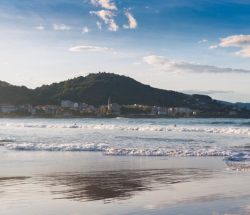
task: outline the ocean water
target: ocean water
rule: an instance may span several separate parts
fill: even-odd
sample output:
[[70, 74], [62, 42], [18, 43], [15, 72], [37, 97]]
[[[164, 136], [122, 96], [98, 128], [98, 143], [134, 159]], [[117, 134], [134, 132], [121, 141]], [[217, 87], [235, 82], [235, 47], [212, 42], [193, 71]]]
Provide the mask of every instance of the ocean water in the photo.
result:
[[113, 119], [0, 119], [0, 145], [7, 150], [42, 151], [83, 151], [102, 152], [103, 155], [126, 156], [198, 156], [196, 157], [218, 156], [228, 158], [228, 161], [233, 162], [248, 161], [249, 155], [250, 120], [242, 119], [136, 119], [117, 118]]
[[0, 214], [14, 215], [21, 214], [34, 215], [51, 214], [70, 215], [87, 214], [92, 215], [129, 214], [198, 214], [213, 215], [238, 214], [250, 214], [250, 196], [248, 188], [250, 184], [250, 120], [246, 119], [137, 119], [115, 118], [113, 119], [0, 119]]

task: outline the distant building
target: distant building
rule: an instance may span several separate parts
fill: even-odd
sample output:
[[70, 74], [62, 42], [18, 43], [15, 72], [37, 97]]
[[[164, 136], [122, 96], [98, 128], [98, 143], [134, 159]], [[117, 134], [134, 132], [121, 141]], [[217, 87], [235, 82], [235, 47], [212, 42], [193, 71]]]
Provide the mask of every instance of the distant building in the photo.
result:
[[74, 105], [74, 109], [78, 109], [79, 108], [79, 104], [78, 103], [74, 103], [73, 107]]
[[172, 112], [173, 116], [189, 116], [191, 115], [193, 111], [189, 108], [185, 107], [174, 107], [173, 109], [172, 107]]
[[108, 101], [108, 105], [107, 108], [108, 106], [108, 111], [111, 112], [111, 98], [109, 96]]
[[84, 109], [89, 113], [96, 113], [97, 111], [97, 110], [93, 105], [89, 105]]
[[35, 115], [36, 113], [36, 108], [31, 106], [29, 106], [28, 109], [28, 113], [32, 114], [30, 115]]
[[108, 104], [107, 105], [103, 105], [99, 107], [99, 114], [104, 115], [119, 115], [121, 111], [121, 106], [119, 104], [115, 103], [111, 103], [111, 99], [109, 96], [108, 100]]
[[174, 108], [169, 108], [167, 109], [168, 115], [169, 116], [174, 116], [175, 115]]
[[25, 105], [23, 105], [19, 106], [19, 110], [25, 113], [25, 112], [29, 114], [34, 115], [36, 114], [36, 107], [32, 106], [34, 105], [27, 104]]
[[62, 108], [66, 108], [73, 109], [75, 107], [75, 103], [69, 100], [62, 100], [61, 102], [61, 106]]
[[120, 114], [121, 106], [120, 105], [116, 103], [113, 103], [109, 106], [111, 106], [111, 110], [112, 114], [120, 115], [118, 114]]
[[79, 103], [78, 106], [79, 110], [82, 111], [88, 108], [88, 104], [84, 103]]
[[107, 115], [108, 113], [108, 106], [104, 105], [103, 105], [99, 107], [99, 114], [102, 115]]
[[158, 107], [157, 110], [157, 114], [160, 115], [168, 115], [168, 108], [164, 107]]
[[13, 105], [6, 105], [2, 104], [4, 105], [0, 105], [0, 112], [3, 113], [10, 113], [15, 112], [19, 109], [15, 106]]
[[236, 116], [237, 115], [237, 111], [230, 111], [229, 114], [231, 116]]
[[183, 107], [179, 107], [181, 108], [177, 108], [177, 112], [185, 114], [189, 114], [193, 111], [189, 108]]
[[41, 109], [44, 111], [45, 114], [54, 115], [57, 113], [58, 107], [54, 105], [45, 105], [44, 107], [43, 105]]
[[152, 109], [151, 113], [152, 115], [167, 116], [174, 116], [176, 113], [174, 109], [175, 108], [171, 108], [163, 107], [153, 106]]

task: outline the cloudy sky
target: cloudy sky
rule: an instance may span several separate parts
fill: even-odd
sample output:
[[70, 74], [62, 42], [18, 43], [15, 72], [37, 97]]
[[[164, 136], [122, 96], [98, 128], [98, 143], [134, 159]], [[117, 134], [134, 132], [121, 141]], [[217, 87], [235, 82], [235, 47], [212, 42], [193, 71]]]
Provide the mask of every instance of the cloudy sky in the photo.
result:
[[0, 80], [19, 85], [25, 85], [32, 88], [42, 85], [96, 72], [103, 71], [126, 75], [144, 83], [155, 87], [180, 91], [188, 93], [204, 93], [221, 100], [250, 102], [250, 0], [244, 0], [152, 0], [21, 0], [0, 0]]

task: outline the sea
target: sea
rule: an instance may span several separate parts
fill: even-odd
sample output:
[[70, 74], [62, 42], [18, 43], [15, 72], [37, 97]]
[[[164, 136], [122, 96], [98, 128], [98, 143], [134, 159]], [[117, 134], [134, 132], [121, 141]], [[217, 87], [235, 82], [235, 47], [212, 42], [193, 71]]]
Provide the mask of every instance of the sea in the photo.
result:
[[4, 118], [0, 119], [0, 214], [19, 214], [36, 215], [49, 214], [76, 215], [85, 214], [90, 215], [127, 214], [196, 214], [215, 215], [238, 214], [250, 214], [250, 119], [193, 119], [189, 118], [171, 119], [159, 118], [155, 119], [133, 118], [125, 118], [119, 117], [110, 119], [96, 118], [51, 119], [29, 118], [12, 119]]

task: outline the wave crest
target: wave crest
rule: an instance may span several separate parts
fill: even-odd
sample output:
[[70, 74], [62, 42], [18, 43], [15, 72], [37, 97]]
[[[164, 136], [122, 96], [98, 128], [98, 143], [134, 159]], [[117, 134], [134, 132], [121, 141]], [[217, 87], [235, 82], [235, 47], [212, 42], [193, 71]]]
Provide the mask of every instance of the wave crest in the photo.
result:
[[104, 124], [100, 123], [102, 124], [52, 124], [48, 125], [44, 124], [0, 124], [1, 127], [6, 127], [29, 128], [37, 128], [44, 129], [42, 128], [57, 129], [77, 129], [100, 130], [117, 130], [124, 131], [153, 132], [186, 132], [209, 133], [220, 134], [235, 135], [239, 135], [250, 136], [250, 128], [244, 127], [210, 127], [196, 126], [198, 127], [190, 126], [178, 126], [168, 125], [164, 126], [160, 125], [140, 124], [136, 125], [126, 125], [119, 124], [121, 125], [113, 124]]
[[225, 159], [226, 164], [231, 168], [234, 169], [240, 169], [238, 170], [245, 169], [250, 169], [250, 153], [248, 152], [244, 152], [245, 151], [241, 152], [235, 152], [231, 154], [231, 155], [226, 158]]
[[9, 143], [4, 145], [8, 149], [13, 150], [17, 150], [22, 151], [20, 150], [27, 151], [73, 151], [80, 151], [78, 152], [85, 151], [103, 151], [107, 146], [107, 144], [97, 144], [93, 143], [79, 144], [75, 143], [65, 144], [56, 144], [48, 143], [50, 144], [40, 143]]
[[90, 151], [101, 152], [105, 155], [120, 156], [158, 156], [181, 157], [200, 157], [217, 156], [221, 156], [223, 157], [231, 155], [229, 151], [218, 148], [195, 148], [191, 147], [173, 148], [162, 147], [156, 148], [123, 148], [113, 147], [107, 144], [103, 143], [81, 143], [61, 144], [31, 143], [9, 143], [5, 144], [6, 148], [11, 150], [36, 151], [70, 151], [72, 152], [77, 151], [81, 152], [82, 151]]

